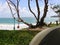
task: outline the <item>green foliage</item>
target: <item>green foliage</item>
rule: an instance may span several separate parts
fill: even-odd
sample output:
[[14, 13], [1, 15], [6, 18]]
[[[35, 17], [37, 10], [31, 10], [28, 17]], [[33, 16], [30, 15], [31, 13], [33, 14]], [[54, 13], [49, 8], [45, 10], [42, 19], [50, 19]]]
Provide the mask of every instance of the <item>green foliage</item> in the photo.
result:
[[60, 5], [55, 5], [51, 8], [57, 13], [60, 13]]
[[1, 30], [0, 31], [0, 45], [29, 45], [29, 43], [31, 40], [39, 31], [25, 31], [27, 30], [24, 31], [20, 30], [22, 31], [17, 30], [19, 31], [11, 31], [3, 30], [5, 31]]

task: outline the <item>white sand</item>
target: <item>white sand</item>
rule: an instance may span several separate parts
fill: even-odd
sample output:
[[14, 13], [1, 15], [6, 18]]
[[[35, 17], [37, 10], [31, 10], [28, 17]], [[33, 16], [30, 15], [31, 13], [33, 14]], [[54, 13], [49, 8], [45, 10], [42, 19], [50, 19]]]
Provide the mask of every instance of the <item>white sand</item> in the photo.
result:
[[[13, 30], [14, 24], [0, 24], [0, 30]], [[19, 30], [23, 28], [27, 28], [28, 26], [24, 24], [21, 24], [20, 23], [19, 28], [17, 28], [18, 24], [16, 24], [15, 27], [16, 30]]]
[[[14, 26], [14, 24], [0, 24], [0, 30], [13, 30]], [[28, 26], [24, 24], [20, 24], [19, 26], [21, 27], [17, 28], [18, 24], [15, 25], [15, 30], [19, 30], [25, 28], [29, 27]], [[32, 23], [35, 25], [37, 23]], [[54, 23], [55, 25], [55, 22], [51, 22]], [[49, 24], [48, 22], [47, 24]]]

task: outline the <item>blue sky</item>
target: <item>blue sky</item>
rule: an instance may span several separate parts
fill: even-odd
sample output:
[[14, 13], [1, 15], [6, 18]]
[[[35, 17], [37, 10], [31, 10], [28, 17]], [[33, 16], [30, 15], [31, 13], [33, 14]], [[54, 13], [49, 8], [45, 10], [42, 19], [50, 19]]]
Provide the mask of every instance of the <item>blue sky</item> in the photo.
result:
[[[8, 6], [6, 2], [6, 0], [0, 0], [0, 18], [11, 18], [12, 16]], [[33, 16], [30, 12], [28, 8], [28, 6], [27, 1], [29, 0], [20, 0], [20, 16], [23, 17], [33, 17]], [[37, 14], [36, 5], [35, 4], [35, 0], [32, 0], [31, 3], [32, 10], [36, 13], [34, 14]], [[41, 17], [43, 13], [43, 8], [44, 4], [43, 0], [39, 0], [39, 4], [41, 12]], [[47, 17], [49, 17], [53, 15], [51, 14], [56, 15], [56, 13], [54, 13], [54, 12], [50, 7], [49, 7], [47, 15]], [[49, 0], [49, 4], [60, 4], [60, 0]], [[12, 0], [14, 1], [16, 0]]]

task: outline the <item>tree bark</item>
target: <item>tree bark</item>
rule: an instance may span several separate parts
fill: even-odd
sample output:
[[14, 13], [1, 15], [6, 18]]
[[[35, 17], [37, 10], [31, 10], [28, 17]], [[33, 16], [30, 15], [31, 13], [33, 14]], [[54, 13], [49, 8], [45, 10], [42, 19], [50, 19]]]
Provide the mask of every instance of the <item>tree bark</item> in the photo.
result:
[[40, 17], [40, 10], [38, 2], [38, 0], [36, 0], [36, 5], [38, 14], [37, 19], [37, 25], [36, 23], [37, 27], [39, 25]]
[[42, 17], [40, 21], [40, 26], [41, 26], [45, 25], [44, 20], [47, 14], [48, 8], [48, 0], [44, 0], [45, 5], [44, 10], [43, 16]]
[[38, 20], [35, 14], [31, 9], [30, 4], [30, 0], [28, 0], [28, 7], [31, 13], [33, 14], [36, 19], [37, 20]]

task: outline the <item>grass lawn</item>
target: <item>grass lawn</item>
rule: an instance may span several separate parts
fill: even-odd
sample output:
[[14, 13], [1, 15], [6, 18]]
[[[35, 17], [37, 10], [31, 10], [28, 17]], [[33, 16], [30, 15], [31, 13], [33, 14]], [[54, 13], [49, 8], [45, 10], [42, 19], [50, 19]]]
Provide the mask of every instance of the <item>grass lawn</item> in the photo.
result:
[[57, 24], [52, 24], [48, 27], [53, 27], [60, 26], [60, 24], [56, 25]]
[[[16, 31], [12, 30], [8, 31], [10, 30], [0, 30], [0, 45], [29, 45], [29, 43], [35, 35], [39, 32], [41, 31], [32, 31], [23, 29], [21, 30], [14, 30]], [[52, 25], [49, 26], [51, 27], [58, 26], [56, 24], [52, 24]], [[60, 24], [59, 23], [59, 25], [60, 25]]]
[[39, 31], [26, 31], [28, 30], [22, 31], [24, 30], [21, 31], [17, 30], [19, 31], [14, 31], [13, 29], [13, 31], [1, 30], [0, 31], [0, 45], [29, 45], [29, 43], [31, 40]]

